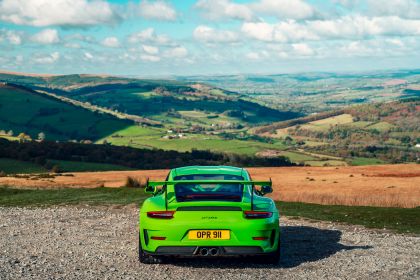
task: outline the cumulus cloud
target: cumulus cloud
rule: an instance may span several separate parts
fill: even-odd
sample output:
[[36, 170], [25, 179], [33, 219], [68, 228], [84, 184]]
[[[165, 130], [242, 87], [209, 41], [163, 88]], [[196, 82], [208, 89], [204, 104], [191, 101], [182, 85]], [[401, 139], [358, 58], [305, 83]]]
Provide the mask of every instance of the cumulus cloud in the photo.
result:
[[202, 11], [204, 16], [210, 19], [217, 20], [234, 19], [245, 20], [249, 21], [255, 18], [252, 11], [247, 5], [234, 3], [229, 0], [199, 0], [195, 5], [198, 9]]
[[87, 1], [89, 0], [56, 0], [52, 1], [48, 0], [4, 0], [0, 2], [0, 20], [14, 24], [35, 26], [39, 27], [52, 25], [70, 27], [84, 27], [99, 24], [111, 24], [117, 22], [120, 18], [113, 8], [108, 2], [101, 0]]
[[304, 43], [295, 43], [297, 44], [292, 44], [292, 47], [295, 54], [299, 56], [311, 56], [315, 54], [314, 50], [306, 44]]
[[177, 47], [172, 48], [165, 50], [165, 51], [163, 55], [168, 58], [183, 58], [187, 56], [188, 55], [188, 51], [185, 47], [179, 46]]
[[236, 42], [240, 39], [239, 38], [238, 34], [234, 32], [226, 30], [216, 30], [213, 28], [207, 26], [201, 25], [197, 27], [196, 27], [193, 33], [194, 38], [197, 40], [209, 43], [219, 43]]
[[302, 0], [261, 0], [252, 2], [248, 4], [243, 4], [235, 3], [230, 0], [199, 0], [196, 4], [196, 8], [202, 11], [204, 16], [210, 19], [217, 20], [221, 20], [232, 19], [248, 21], [256, 21], [259, 16], [273, 16], [282, 19], [305, 19], [314, 18], [317, 14], [317, 13], [313, 6]]
[[60, 38], [57, 30], [55, 29], [45, 29], [31, 36], [31, 41], [36, 43], [43, 44], [55, 44], [60, 42]]
[[147, 53], [148, 54], [155, 55], [159, 53], [159, 48], [154, 46], [146, 45], [142, 45], [142, 47], [143, 51]]
[[23, 41], [22, 36], [22, 32], [14, 31], [16, 30], [11, 30], [1, 29], [0, 32], [0, 42], [5, 41], [6, 41], [13, 45], [20, 45], [22, 42]]
[[420, 19], [420, 3], [415, 0], [369, 0], [367, 2], [368, 9], [370, 14], [378, 16], [398, 16], [403, 18], [416, 19]]
[[143, 55], [140, 55], [140, 59], [144, 61], [151, 62], [157, 62], [161, 60], [162, 59], [158, 56], [145, 54], [141, 54]]
[[48, 55], [37, 55], [34, 57], [34, 61], [37, 63], [44, 64], [52, 64], [58, 61], [60, 57], [60, 53], [58, 52], [54, 52]]
[[160, 35], [156, 34], [154, 28], [148, 28], [146, 29], [130, 35], [129, 34], [128, 41], [129, 43], [148, 42], [160, 45], [164, 45], [172, 43], [168, 36], [164, 35]]
[[106, 46], [104, 47], [115, 48], [120, 47], [120, 43], [118, 39], [119, 38], [113, 37], [106, 37], [103, 41], [102, 39], [101, 45]]
[[252, 10], [259, 14], [274, 16], [280, 19], [304, 19], [313, 18], [316, 14], [315, 9], [310, 5], [304, 1], [300, 0], [260, 0], [260, 1], [250, 4]]
[[375, 17], [371, 18], [364, 16], [346, 16], [341, 18], [330, 20], [320, 20], [306, 21], [302, 23], [291, 20], [272, 24], [264, 22], [248, 22], [243, 24], [241, 29], [243, 33], [249, 37], [262, 41], [271, 42], [292, 42], [321, 40], [340, 39], [359, 39], [368, 38], [376, 36], [413, 36], [420, 35], [420, 20], [416, 20], [402, 19], [396, 16], [388, 17]]
[[139, 15], [147, 19], [152, 19], [168, 21], [173, 21], [177, 18], [177, 14], [174, 8], [168, 3], [164, 1], [153, 1], [143, 0], [139, 5]]

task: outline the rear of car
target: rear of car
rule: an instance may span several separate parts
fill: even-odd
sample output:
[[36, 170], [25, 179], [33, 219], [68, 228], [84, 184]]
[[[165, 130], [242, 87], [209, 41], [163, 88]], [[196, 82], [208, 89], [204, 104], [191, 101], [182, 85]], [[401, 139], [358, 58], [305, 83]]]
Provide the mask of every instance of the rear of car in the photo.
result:
[[263, 197], [253, 184], [247, 184], [250, 180], [249, 174], [243, 169], [231, 167], [185, 167], [171, 170], [162, 189], [156, 190], [153, 197], [146, 200], [140, 212], [140, 253], [139, 257], [141, 262], [152, 263], [160, 262], [169, 256], [200, 257], [233, 256], [268, 256], [270, 261], [278, 262], [279, 252], [279, 237], [278, 212], [272, 200], [268, 198]]

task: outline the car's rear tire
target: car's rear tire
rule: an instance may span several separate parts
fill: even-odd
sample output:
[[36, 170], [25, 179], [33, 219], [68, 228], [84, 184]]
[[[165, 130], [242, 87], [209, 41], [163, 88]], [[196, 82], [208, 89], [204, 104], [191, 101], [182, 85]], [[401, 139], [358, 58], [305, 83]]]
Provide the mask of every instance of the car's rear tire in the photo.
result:
[[139, 252], [138, 258], [141, 263], [148, 264], [162, 264], [167, 262], [167, 258], [163, 256], [156, 256], [148, 254], [142, 249], [141, 242], [141, 236], [139, 233], [139, 242], [138, 246]]

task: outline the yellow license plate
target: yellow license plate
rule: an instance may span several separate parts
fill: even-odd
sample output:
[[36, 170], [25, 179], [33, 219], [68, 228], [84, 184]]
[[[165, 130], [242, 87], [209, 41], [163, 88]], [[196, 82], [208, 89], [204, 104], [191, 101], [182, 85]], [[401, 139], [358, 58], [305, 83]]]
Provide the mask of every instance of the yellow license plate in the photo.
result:
[[190, 230], [188, 233], [188, 238], [191, 240], [229, 240], [230, 238], [230, 231], [228, 230]]

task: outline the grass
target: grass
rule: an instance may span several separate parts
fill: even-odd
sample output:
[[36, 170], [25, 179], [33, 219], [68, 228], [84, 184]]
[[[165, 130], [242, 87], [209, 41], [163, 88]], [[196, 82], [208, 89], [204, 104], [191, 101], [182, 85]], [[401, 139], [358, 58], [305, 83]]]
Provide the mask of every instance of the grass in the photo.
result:
[[39, 206], [64, 205], [84, 204], [93, 205], [129, 204], [134, 203], [142, 203], [146, 196], [143, 189], [127, 188], [106, 188], [102, 187], [96, 188], [74, 188], [52, 189], [17, 189], [4, 187], [0, 187], [0, 206]]
[[[385, 228], [401, 232], [420, 233], [420, 207], [407, 209], [401, 208], [368, 207], [352, 206], [337, 206], [290, 202], [276, 202], [282, 216], [303, 217], [313, 219], [362, 225], [371, 228], [377, 228], [381, 229]], [[135, 188], [104, 188], [78, 189], [67, 188], [61, 189], [17, 189], [4, 187], [0, 187], [0, 206], [41, 206], [82, 204], [95, 205], [130, 204], [134, 203], [139, 204], [143, 202], [146, 197], [143, 189]]]
[[306, 165], [313, 166], [343, 166], [347, 165], [345, 161], [335, 160], [318, 160], [320, 161], [315, 160], [313, 161], [309, 160], [304, 162]]
[[328, 129], [332, 126], [338, 125], [351, 124], [353, 121], [353, 117], [349, 114], [343, 114], [336, 116], [327, 118], [315, 121], [310, 122], [307, 124], [301, 126], [302, 128], [310, 130], [319, 131], [328, 131]]
[[[281, 150], [287, 147], [280, 142], [272, 144], [253, 141], [231, 140], [225, 140], [215, 135], [187, 134], [184, 138], [178, 139], [165, 139], [161, 137], [166, 134], [164, 130], [161, 129], [132, 126], [117, 132], [105, 139], [113, 145], [125, 146], [129, 146], [137, 148], [154, 148], [166, 150], [174, 150], [182, 152], [189, 151], [193, 149], [202, 150], [209, 150], [215, 152], [222, 152], [249, 155], [255, 155], [256, 153], [266, 149]], [[101, 139], [96, 143], [102, 143], [103, 139]]]
[[55, 160], [50, 160], [51, 163], [59, 166], [59, 170], [63, 172], [76, 172], [99, 171], [115, 171], [132, 170], [131, 168], [119, 165], [102, 163], [88, 162], [73, 161]]
[[324, 205], [292, 202], [276, 202], [281, 215], [290, 216], [303, 217], [312, 219], [362, 225], [369, 228], [389, 229], [402, 233], [420, 233], [420, 207], [414, 208], [393, 208], [377, 207], [355, 206]]
[[318, 158], [312, 157], [312, 156], [301, 153], [296, 152], [284, 151], [285, 152], [281, 152], [281, 155], [288, 157], [292, 162], [298, 162], [313, 161], [317, 159]]
[[377, 123], [376, 123], [366, 127], [368, 129], [374, 129], [382, 132], [387, 131], [388, 131], [393, 128], [394, 128], [394, 125], [391, 124], [386, 122], [379, 122]]
[[355, 166], [370, 165], [374, 165], [385, 164], [385, 162], [379, 159], [373, 158], [355, 157], [350, 160], [351, 165]]
[[10, 87], [0, 87], [0, 103], [2, 106], [0, 112], [0, 128], [6, 131], [13, 130], [16, 135], [22, 132], [29, 134], [36, 140], [38, 133], [45, 132], [47, 139], [57, 140], [72, 139], [86, 139], [95, 140], [111, 134], [115, 131], [120, 130], [127, 126], [128, 122], [107, 115], [94, 113], [88, 110], [65, 103], [42, 94], [38, 94], [21, 89]]
[[0, 171], [2, 171], [8, 174], [25, 173], [40, 173], [47, 172], [47, 170], [41, 166], [34, 163], [5, 158], [0, 158]]

